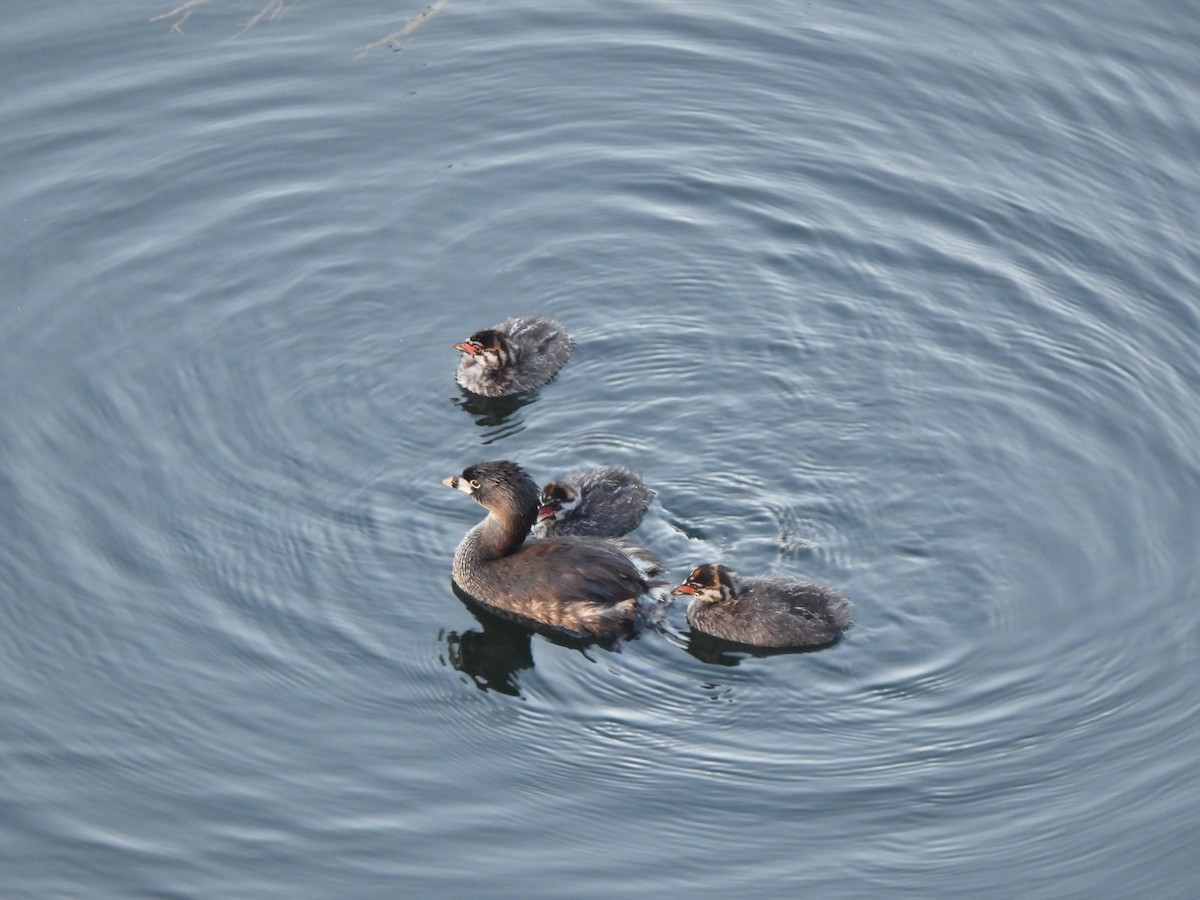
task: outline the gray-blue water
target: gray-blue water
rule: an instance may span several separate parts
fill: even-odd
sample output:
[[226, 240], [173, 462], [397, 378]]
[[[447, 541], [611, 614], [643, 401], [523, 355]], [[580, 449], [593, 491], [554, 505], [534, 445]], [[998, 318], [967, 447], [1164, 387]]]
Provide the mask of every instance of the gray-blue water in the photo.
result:
[[[1200, 252], [1200, 17], [1186, 5], [1052, 0], [1044, 4], [442, 0], [395, 48], [361, 49], [402, 29], [421, 3], [288, 4], [234, 38], [261, 4], [215, 0], [152, 23], [171, 2], [70, 2], [10, 8], [0, 39], [0, 890], [5, 897], [737, 896], [742, 897], [1194, 897], [1200, 894]], [[763, 658], [709, 652], [690, 635], [681, 608], [620, 652], [569, 647], [475, 615], [450, 589], [451, 553], [482, 510], [438, 482], [473, 460], [509, 457], [544, 479], [595, 462], [636, 467], [659, 494], [636, 538], [666, 558], [674, 576], [715, 558], [750, 574], [786, 573], [835, 585], [856, 601], [856, 626], [830, 651]], [[474, 405], [454, 385], [455, 343], [476, 329], [525, 312], [553, 315], [575, 335], [579, 350], [554, 383], [516, 403]]]

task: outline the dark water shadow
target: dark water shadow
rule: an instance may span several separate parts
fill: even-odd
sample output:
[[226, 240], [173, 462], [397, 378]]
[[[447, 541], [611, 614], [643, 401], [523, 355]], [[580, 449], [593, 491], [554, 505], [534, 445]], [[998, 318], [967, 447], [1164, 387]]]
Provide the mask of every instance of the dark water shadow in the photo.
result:
[[539, 389], [513, 394], [495, 397], [486, 397], [471, 392], [460, 386], [460, 396], [451, 398], [453, 404], [473, 417], [476, 425], [486, 428], [499, 428], [510, 425], [503, 433], [510, 434], [513, 425], [520, 425], [520, 420], [512, 421], [521, 408], [531, 404], [538, 399]]
[[820, 645], [790, 648], [768, 648], [731, 641], [692, 629], [687, 636], [686, 652], [696, 658], [708, 664], [730, 667], [738, 665], [747, 658], [761, 658], [812, 653], [832, 648], [840, 642], [840, 637]]
[[479, 690], [496, 692], [517, 697], [521, 696], [517, 678], [519, 673], [534, 666], [531, 640], [535, 634], [555, 644], [579, 651], [585, 655], [587, 650], [594, 647], [616, 651], [626, 641], [625, 636], [604, 640], [587, 639], [544, 626], [532, 621], [506, 616], [478, 602], [451, 580], [452, 592], [479, 623], [480, 628], [463, 631], [443, 631], [441, 635], [446, 642], [447, 650], [446, 660], [452, 668], [467, 675]]
[[518, 673], [534, 666], [531, 642], [531, 633], [521, 626], [492, 614], [473, 602], [464, 599], [464, 603], [481, 627], [464, 631], [443, 631], [441, 635], [446, 643], [446, 660], [452, 668], [467, 675], [475, 686], [482, 691], [492, 691], [519, 698], [521, 694], [517, 681]]

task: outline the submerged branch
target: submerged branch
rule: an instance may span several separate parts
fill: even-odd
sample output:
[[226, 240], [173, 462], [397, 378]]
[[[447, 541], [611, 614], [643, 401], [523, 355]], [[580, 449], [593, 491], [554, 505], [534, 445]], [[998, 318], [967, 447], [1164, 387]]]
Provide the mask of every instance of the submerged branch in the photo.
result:
[[182, 33], [182, 26], [195, 10], [195, 8], [211, 1], [209, 0], [186, 0], [188, 1], [168, 12], [151, 18], [150, 22], [156, 22], [177, 16], [181, 17], [171, 25], [171, 31], [178, 33]]
[[[150, 18], [153, 23], [178, 16], [177, 20], [171, 24], [171, 31], [182, 34], [182, 26], [198, 7], [211, 1], [209, 0], [188, 0], [169, 12]], [[232, 38], [238, 37], [257, 25], [266, 17], [272, 22], [277, 21], [282, 15], [285, 9], [283, 0], [269, 0], [260, 11], [233, 34]]]
[[265, 7], [256, 15], [242, 26], [243, 27], [233, 35], [234, 39], [255, 26], [269, 13], [271, 23], [276, 21], [283, 15], [283, 0], [270, 0]]
[[372, 43], [359, 48], [356, 55], [360, 58], [380, 46], [393, 45], [406, 37], [427, 21], [446, 4], [449, 0], [435, 0], [435, 2], [409, 21], [403, 28]]
[[[355, 55], [360, 58], [378, 47], [389, 45], [394, 46], [430, 19], [446, 4], [449, 0], [437, 0], [406, 23], [403, 28], [365, 46], [358, 48]], [[157, 22], [169, 19], [176, 19], [171, 25], [171, 32], [182, 33], [182, 26], [187, 21], [197, 8], [212, 1], [210, 0], [188, 0], [170, 11], [151, 18], [150, 22]], [[265, 19], [271, 22], [276, 22], [281, 18], [285, 10], [285, 0], [269, 0], [259, 12], [241, 26], [231, 37], [236, 38], [258, 25]]]

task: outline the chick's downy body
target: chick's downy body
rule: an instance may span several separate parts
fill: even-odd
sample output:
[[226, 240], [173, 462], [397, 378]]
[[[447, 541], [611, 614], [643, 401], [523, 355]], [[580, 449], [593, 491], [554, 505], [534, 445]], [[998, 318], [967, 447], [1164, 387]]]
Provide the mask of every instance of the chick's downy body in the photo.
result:
[[832, 643], [851, 626], [852, 603], [832, 588], [780, 576], [742, 577], [726, 566], [711, 563], [697, 567], [673, 593], [692, 596], [686, 613], [689, 624], [697, 630], [737, 643], [772, 648], [819, 646]]
[[610, 537], [626, 534], [640, 524], [656, 492], [647, 487], [639, 474], [623, 466], [600, 466], [583, 470], [549, 482], [542, 488], [537, 520], [532, 529], [533, 536], [586, 535]]
[[475, 332], [467, 340], [454, 345], [462, 354], [457, 367], [456, 380], [463, 387], [476, 394], [493, 397], [533, 390], [547, 383], [569, 359], [574, 347], [574, 341], [561, 326], [549, 318], [540, 316], [524, 316], [509, 319], [493, 327]]

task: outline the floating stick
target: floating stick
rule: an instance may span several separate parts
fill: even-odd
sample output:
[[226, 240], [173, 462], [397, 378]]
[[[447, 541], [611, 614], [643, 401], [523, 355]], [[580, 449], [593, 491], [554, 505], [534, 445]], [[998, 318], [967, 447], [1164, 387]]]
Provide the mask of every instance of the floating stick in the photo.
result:
[[449, 0], [437, 0], [411, 20], [400, 30], [384, 37], [379, 40], [358, 49], [356, 56], [360, 58], [378, 47], [390, 44], [394, 44], [406, 37], [427, 21], [446, 4]]

